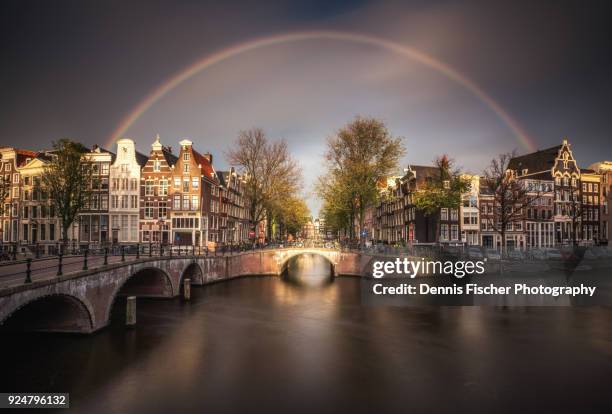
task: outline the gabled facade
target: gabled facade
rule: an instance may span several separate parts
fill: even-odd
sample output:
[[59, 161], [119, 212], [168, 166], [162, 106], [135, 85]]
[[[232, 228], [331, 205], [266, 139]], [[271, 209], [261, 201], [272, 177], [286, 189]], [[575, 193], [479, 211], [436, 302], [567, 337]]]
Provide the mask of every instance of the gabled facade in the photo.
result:
[[115, 157], [113, 153], [95, 145], [92, 150], [83, 154], [83, 162], [89, 164], [92, 176], [90, 185], [91, 191], [90, 199], [86, 204], [78, 219], [79, 243], [92, 248], [104, 246], [111, 242], [111, 231], [109, 211], [110, 201], [110, 169]]
[[600, 177], [600, 225], [600, 242], [603, 244], [609, 244], [609, 240], [612, 229], [612, 215], [610, 211], [610, 206], [612, 202], [612, 161], [602, 161], [593, 164], [589, 168], [596, 172]]
[[142, 243], [168, 244], [170, 240], [170, 213], [171, 205], [170, 192], [173, 176], [173, 167], [177, 161], [177, 157], [172, 154], [171, 148], [162, 145], [158, 136], [152, 145], [149, 157], [141, 172], [140, 185], [140, 239]]
[[141, 167], [146, 163], [148, 158], [136, 151], [134, 141], [130, 139], [119, 139], [117, 143], [116, 158], [110, 169], [110, 204], [109, 208], [111, 232], [111, 240], [113, 244], [135, 244], [139, 242], [139, 215], [140, 211], [139, 204]]
[[171, 213], [172, 244], [184, 245], [208, 246], [211, 239], [209, 233], [212, 229], [216, 229], [211, 222], [219, 223], [216, 214], [218, 210], [218, 184], [212, 164], [212, 157], [203, 155], [194, 150], [192, 141], [185, 139], [180, 142], [180, 152], [172, 173], [172, 183], [170, 194], [172, 202]]
[[21, 190], [22, 182], [19, 168], [29, 162], [37, 156], [37, 152], [17, 149], [9, 147], [4, 147], [0, 149], [0, 173], [5, 181], [10, 183], [9, 193], [5, 200], [0, 200], [3, 204], [3, 210], [0, 216], [0, 240], [2, 244], [17, 244], [20, 240], [20, 221], [22, 204], [21, 199]]
[[[22, 246], [22, 251], [29, 250], [32, 254], [38, 249], [39, 253], [55, 254], [57, 245], [61, 237], [61, 226], [53, 204], [44, 186], [43, 177], [44, 171], [50, 160], [52, 155], [39, 152], [33, 159], [26, 159], [26, 163], [19, 168], [21, 181], [20, 218], [20, 236], [19, 241]], [[73, 231], [69, 231], [72, 241], [76, 242], [77, 234]]]

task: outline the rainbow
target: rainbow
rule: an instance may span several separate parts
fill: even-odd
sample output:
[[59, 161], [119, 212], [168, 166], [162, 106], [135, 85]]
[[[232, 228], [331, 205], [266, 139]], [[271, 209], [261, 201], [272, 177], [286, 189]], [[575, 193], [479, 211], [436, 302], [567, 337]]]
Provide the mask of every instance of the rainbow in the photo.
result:
[[472, 81], [446, 64], [420, 51], [389, 40], [368, 35], [333, 31], [308, 31], [306, 32], [296, 32], [266, 37], [233, 46], [215, 53], [195, 62], [179, 72], [161, 84], [144, 98], [118, 125], [108, 139], [107, 147], [112, 147], [116, 140], [122, 138], [128, 129], [150, 108], [172, 90], [179, 85], [207, 68], [243, 53], [266, 47], [293, 42], [316, 40], [333, 40], [351, 42], [379, 47], [414, 60], [435, 70], [466, 88], [492, 111], [512, 132], [521, 146], [528, 151], [536, 151], [535, 143], [514, 119], [491, 97]]

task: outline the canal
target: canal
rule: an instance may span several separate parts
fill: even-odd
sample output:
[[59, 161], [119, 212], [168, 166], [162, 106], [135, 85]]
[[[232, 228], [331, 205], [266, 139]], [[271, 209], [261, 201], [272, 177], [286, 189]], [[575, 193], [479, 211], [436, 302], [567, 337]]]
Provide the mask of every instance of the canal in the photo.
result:
[[402, 307], [362, 306], [359, 278], [332, 278], [327, 260], [305, 255], [290, 263], [288, 274], [279, 277], [249, 277], [192, 289], [192, 302], [179, 300], [138, 300], [138, 326], [132, 330], [123, 326], [123, 308], [117, 304], [110, 327], [92, 336], [40, 334], [2, 334], [2, 392], [70, 392], [72, 411], [87, 413], [125, 413], [338, 412], [503, 412], [612, 412], [610, 381], [612, 374], [612, 309], [599, 307], [520, 308], [468, 307]]

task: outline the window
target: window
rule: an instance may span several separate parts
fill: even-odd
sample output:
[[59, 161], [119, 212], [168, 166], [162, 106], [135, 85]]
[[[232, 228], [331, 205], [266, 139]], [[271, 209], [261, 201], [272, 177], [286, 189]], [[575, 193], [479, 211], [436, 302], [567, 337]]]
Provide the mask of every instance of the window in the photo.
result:
[[145, 196], [154, 196], [154, 184], [153, 180], [146, 180], [145, 183]]
[[100, 181], [101, 186], [99, 187], [103, 190], [108, 190], [109, 186], [109, 179], [106, 177], [102, 177]]
[[198, 189], [199, 187], [199, 177], [192, 177], [192, 188], [194, 189]]
[[14, 187], [13, 190], [13, 198], [19, 198], [19, 187]]
[[183, 205], [183, 210], [189, 210], [190, 199], [189, 195], [183, 195], [183, 201], [182, 199]]
[[7, 172], [11, 171], [11, 165], [10, 163], [6, 163], [5, 166], [5, 171]]
[[458, 225], [451, 225], [451, 240], [458, 240]]
[[127, 178], [123, 178], [122, 180], [121, 178], [121, 190], [127, 190], [128, 186], [128, 180]]
[[130, 190], [132, 191], [136, 191], [138, 188], [138, 182], [136, 178], [132, 178], [130, 181]]
[[108, 195], [102, 195], [100, 199], [101, 201], [101, 209], [103, 210], [107, 210], [108, 208]]
[[183, 177], [183, 187], [182, 191], [185, 192], [189, 192], [189, 177]]
[[[122, 195], [121, 198], [121, 208], [123, 209], [127, 209], [128, 207], [128, 196], [126, 195]], [[127, 222], [126, 225], [127, 227]]]
[[131, 195], [130, 198], [130, 208], [135, 209], [133, 208], [138, 208], [138, 196], [134, 195]]
[[450, 210], [451, 216], [451, 220], [456, 221], [458, 220], [458, 210], [456, 209], [452, 209]]
[[180, 210], [181, 206], [181, 200], [180, 195], [176, 194], [175, 193], [173, 200], [173, 207], [171, 207], [175, 210]]
[[40, 240], [46, 240], [46, 225], [44, 224], [40, 224]]
[[198, 197], [199, 196], [195, 195], [191, 197], [191, 206], [193, 210], [197, 210], [199, 206]]
[[159, 202], [159, 207], [158, 216], [161, 220], [161, 218], [166, 218], [167, 216], [167, 203], [165, 202]]
[[165, 179], [163, 179], [159, 181], [159, 195], [162, 196], [167, 196], [168, 192], [168, 181]]
[[440, 240], [448, 240], [449, 234], [449, 229], [447, 224], [444, 224], [440, 226], [441, 232], [440, 236]]
[[181, 180], [180, 177], [174, 177], [174, 188], [176, 189], [180, 189], [181, 184]]
[[18, 184], [19, 182], [19, 175], [18, 173], [14, 173], [13, 176], [13, 182], [14, 184]]
[[104, 175], [108, 175], [109, 173], [109, 164], [105, 163], [101, 165], [103, 166], [102, 167], [101, 174]]
[[119, 208], [118, 203], [118, 196], [116, 195], [112, 195], [111, 198], [111, 206], [114, 210], [115, 209]]
[[159, 160], [154, 160], [153, 165], [153, 171], [155, 172], [159, 172], [161, 169], [161, 161]]
[[153, 203], [151, 202], [145, 202], [144, 214], [144, 218], [147, 219], [153, 219]]
[[190, 169], [190, 164], [186, 163], [185, 163], [183, 165], [183, 172], [185, 173], [189, 173]]
[[55, 224], [51, 223], [50, 225], [49, 223], [49, 240], [55, 240]]
[[94, 210], [98, 210], [99, 208], [99, 195], [97, 194], [93, 194], [95, 195], [92, 195], [91, 205], [91, 209]]
[[183, 160], [185, 161], [189, 161], [190, 159], [190, 153], [186, 152], [184, 152], [183, 155]]
[[448, 209], [446, 208], [442, 208], [441, 211], [441, 220], [448, 220]]
[[585, 192], [587, 191], [587, 183], [582, 183], [582, 191]]

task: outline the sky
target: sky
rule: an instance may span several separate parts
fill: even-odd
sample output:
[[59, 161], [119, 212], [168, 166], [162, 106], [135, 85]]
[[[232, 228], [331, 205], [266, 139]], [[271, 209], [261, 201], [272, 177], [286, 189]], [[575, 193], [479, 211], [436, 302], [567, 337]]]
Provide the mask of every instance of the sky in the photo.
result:
[[[497, 153], [515, 150], [520, 153], [557, 145], [567, 136], [581, 166], [612, 157], [610, 134], [612, 123], [612, 36], [605, 2], [521, 1], [268, 1], [81, 1], [2, 1], [0, 19], [0, 145], [32, 149], [49, 148], [54, 140], [65, 137], [113, 149], [112, 140], [118, 136], [133, 138], [141, 152], [148, 153], [157, 133], [164, 144], [178, 148], [178, 141], [189, 137], [200, 152], [212, 152], [217, 170], [228, 168], [225, 155], [241, 130], [261, 127], [270, 139], [285, 139], [304, 172], [304, 193], [315, 216], [320, 204], [312, 194], [312, 183], [324, 170], [325, 139], [358, 115], [382, 118], [393, 135], [402, 137], [407, 150], [399, 171], [410, 164], [430, 164], [437, 155], [448, 154], [466, 171], [480, 173]], [[174, 85], [168, 83], [198, 62], [214, 61]], [[140, 104], [166, 84], [167, 91], [138, 110]], [[521, 140], [517, 131], [529, 138], [530, 146]], [[336, 37], [320, 33], [343, 33]], [[296, 33], [308, 34], [296, 40]]]

